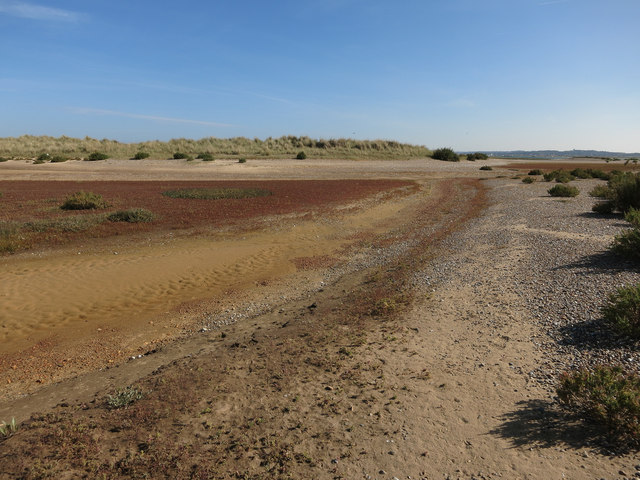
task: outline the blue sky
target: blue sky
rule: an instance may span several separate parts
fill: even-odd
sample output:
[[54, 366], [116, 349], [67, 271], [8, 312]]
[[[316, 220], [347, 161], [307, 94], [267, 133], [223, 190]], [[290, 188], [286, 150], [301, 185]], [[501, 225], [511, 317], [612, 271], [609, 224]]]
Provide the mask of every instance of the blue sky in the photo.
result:
[[273, 0], [150, 1], [146, 0], [62, 0], [40, 1], [0, 0], [0, 136], [39, 135], [110, 138], [128, 142], [155, 139], [247, 136], [263, 138], [290, 134], [326, 138], [391, 139], [434, 147], [450, 146], [458, 150], [557, 149], [586, 148], [640, 152], [640, 0]]

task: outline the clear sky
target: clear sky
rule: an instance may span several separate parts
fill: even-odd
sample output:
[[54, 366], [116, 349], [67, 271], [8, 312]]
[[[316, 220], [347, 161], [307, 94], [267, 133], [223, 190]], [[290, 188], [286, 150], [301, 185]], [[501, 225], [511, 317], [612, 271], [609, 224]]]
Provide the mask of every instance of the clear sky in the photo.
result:
[[124, 141], [208, 137], [306, 135], [316, 138], [392, 139], [436, 148], [447, 146], [460, 150], [552, 149], [595, 149], [640, 152], [640, 0], [83, 0], [0, 0], [0, 136], [39, 135], [108, 138]]

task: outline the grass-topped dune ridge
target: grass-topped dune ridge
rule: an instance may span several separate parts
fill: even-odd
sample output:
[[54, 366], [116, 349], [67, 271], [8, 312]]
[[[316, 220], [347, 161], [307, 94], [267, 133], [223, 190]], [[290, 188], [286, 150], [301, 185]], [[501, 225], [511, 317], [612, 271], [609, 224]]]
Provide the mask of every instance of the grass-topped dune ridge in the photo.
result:
[[194, 157], [203, 154], [225, 157], [252, 157], [261, 158], [295, 156], [303, 150], [307, 156], [319, 158], [405, 158], [428, 157], [433, 152], [424, 146], [406, 144], [391, 140], [313, 139], [306, 136], [299, 137], [290, 135], [262, 140], [257, 138], [251, 139], [243, 137], [227, 138], [208, 137], [196, 140], [183, 138], [170, 140], [165, 142], [156, 140], [134, 143], [123, 143], [115, 140], [105, 139], [100, 140], [87, 137], [82, 139], [63, 136], [59, 137], [23, 135], [19, 137], [8, 137], [0, 138], [0, 157], [19, 159], [35, 158], [44, 153], [51, 155], [60, 155], [75, 159], [87, 158], [92, 152], [102, 152], [113, 158], [134, 158], [138, 152], [148, 153], [150, 158], [172, 158], [175, 152], [183, 152]]

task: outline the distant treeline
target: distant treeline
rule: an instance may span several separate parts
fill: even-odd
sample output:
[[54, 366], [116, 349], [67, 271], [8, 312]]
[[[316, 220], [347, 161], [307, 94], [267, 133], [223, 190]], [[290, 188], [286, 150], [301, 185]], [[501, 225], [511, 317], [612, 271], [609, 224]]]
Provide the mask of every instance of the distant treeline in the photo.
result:
[[195, 156], [205, 153], [221, 158], [248, 157], [261, 158], [294, 156], [303, 150], [309, 158], [356, 158], [360, 157], [389, 158], [405, 158], [428, 157], [432, 152], [426, 147], [387, 140], [313, 139], [308, 137], [286, 136], [265, 139], [238, 137], [225, 139], [212, 137], [197, 140], [189, 139], [173, 139], [169, 141], [150, 141], [135, 143], [124, 143], [107, 139], [100, 140], [87, 137], [83, 139], [67, 137], [33, 136], [26, 135], [18, 137], [10, 137], [0, 138], [0, 157], [19, 159], [35, 158], [44, 153], [78, 159], [86, 158], [91, 152], [102, 152], [113, 158], [132, 158], [139, 152], [149, 153], [151, 159], [171, 158], [176, 151]]

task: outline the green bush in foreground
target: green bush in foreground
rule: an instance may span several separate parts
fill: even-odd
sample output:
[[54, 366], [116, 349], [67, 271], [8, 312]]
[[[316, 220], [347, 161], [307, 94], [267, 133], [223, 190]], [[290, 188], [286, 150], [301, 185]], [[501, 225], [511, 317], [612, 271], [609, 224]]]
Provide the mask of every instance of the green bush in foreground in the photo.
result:
[[238, 161], [238, 163], [245, 163], [247, 162], [246, 158], [240, 158]]
[[151, 222], [155, 217], [153, 213], [145, 209], [139, 208], [134, 208], [132, 209], [124, 210], [115, 212], [108, 215], [107, 219], [112, 222], [121, 222], [136, 223]]
[[578, 195], [580, 191], [576, 187], [564, 185], [565, 184], [556, 185], [548, 190], [549, 195], [556, 197], [574, 197]]
[[634, 228], [615, 236], [614, 240], [610, 248], [616, 254], [635, 261], [640, 261], [640, 228]]
[[542, 170], [538, 169], [533, 169], [528, 172], [528, 175], [533, 176], [539, 175], [543, 175], [543, 174]]
[[432, 153], [431, 158], [438, 160], [456, 162], [460, 161], [459, 155], [454, 152], [451, 148], [439, 148]]
[[108, 205], [101, 195], [90, 192], [79, 191], [67, 197], [60, 208], [64, 210], [76, 210], [99, 209], [106, 208]]
[[307, 156], [305, 152], [304, 151], [300, 151], [296, 156], [296, 159], [301, 160], [303, 160], [307, 158]]
[[181, 152], [175, 152], [173, 155], [173, 159], [186, 159], [190, 156], [188, 154]]
[[619, 331], [633, 338], [640, 338], [640, 285], [625, 287], [619, 289], [614, 293], [609, 296], [607, 304], [602, 308], [602, 312], [604, 319]]
[[67, 157], [56, 155], [51, 158], [51, 163], [60, 163], [65, 162], [69, 159]]
[[106, 402], [107, 408], [112, 409], [116, 409], [120, 408], [127, 407], [143, 397], [144, 396], [143, 392], [133, 387], [126, 387], [126, 388], [119, 390], [113, 395], [107, 395]]
[[522, 182], [526, 184], [531, 184], [535, 182], [535, 179], [529, 176], [522, 179]]
[[40, 161], [40, 163], [42, 163], [50, 161], [51, 157], [52, 156], [48, 153], [41, 153], [36, 159], [36, 161]]
[[133, 158], [136, 160], [140, 160], [145, 159], [150, 157], [150, 155], [148, 152], [140, 151], [136, 153]]
[[625, 373], [622, 368], [615, 366], [600, 366], [591, 371], [584, 369], [564, 374], [561, 378], [557, 392], [560, 402], [568, 409], [581, 414], [584, 418], [605, 424], [613, 435], [623, 441], [630, 442], [636, 447], [640, 441], [640, 379], [638, 375]]
[[261, 189], [239, 188], [194, 188], [190, 189], [183, 189], [167, 191], [163, 192], [163, 195], [173, 198], [190, 199], [206, 199], [210, 200], [223, 199], [230, 199], [253, 198], [272, 195], [270, 191]]
[[2, 157], [0, 157], [0, 163], [5, 162], [9, 161], [8, 160], [8, 158]]
[[90, 161], [96, 161], [105, 160], [109, 158], [109, 155], [105, 153], [99, 152], [93, 152], [88, 156], [87, 160]]
[[486, 165], [480, 167], [480, 170], [485, 171], [491, 171], [494, 169], [490, 166]]

